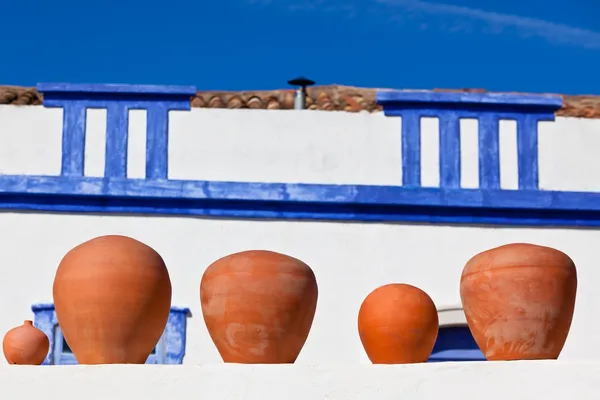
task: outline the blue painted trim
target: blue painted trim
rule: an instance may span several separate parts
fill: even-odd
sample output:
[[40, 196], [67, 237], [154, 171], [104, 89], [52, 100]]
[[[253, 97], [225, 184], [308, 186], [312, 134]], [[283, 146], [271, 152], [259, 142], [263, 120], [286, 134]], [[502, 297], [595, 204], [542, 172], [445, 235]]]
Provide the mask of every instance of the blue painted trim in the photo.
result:
[[326, 185], [310, 184], [261, 183], [125, 179], [18, 176], [0, 175], [0, 209], [70, 212], [165, 214], [241, 218], [259, 218], [364, 221], [398, 221], [479, 224], [573, 226], [600, 226], [600, 193], [545, 191], [416, 188], [395, 186]]
[[479, 120], [479, 187], [482, 189], [500, 189], [500, 169], [499, 146], [499, 121], [496, 115], [492, 114], [483, 114]]
[[466, 109], [471, 108], [499, 111], [503, 109], [530, 108], [534, 108], [539, 111], [552, 112], [562, 107], [563, 103], [562, 97], [551, 95], [521, 95], [494, 93], [463, 93], [447, 92], [411, 91], [379, 90], [376, 96], [376, 102], [385, 108], [401, 104], [406, 108], [426, 108], [447, 109], [462, 108]]
[[533, 114], [527, 114], [517, 119], [517, 143], [518, 165], [518, 188], [521, 190], [538, 190], [539, 165], [538, 164], [538, 123], [539, 119], [537, 115]]
[[190, 315], [190, 310], [187, 308], [179, 308], [173, 307], [172, 306], [164, 336], [164, 364], [182, 364], [185, 355], [186, 343], [186, 329], [187, 319]]
[[[159, 86], [40, 84], [37, 89], [44, 93], [44, 106], [64, 108], [62, 176], [0, 176], [0, 209], [72, 212], [197, 215], [236, 218], [270, 218], [357, 221], [388, 221], [522, 225], [600, 226], [600, 193], [537, 191], [537, 121], [554, 119], [554, 111], [562, 105], [561, 97], [462, 93], [409, 92], [379, 92], [378, 99], [386, 114], [403, 117], [402, 132], [403, 186], [376, 186], [222, 182], [168, 180], [168, 110], [190, 110], [190, 98], [196, 88]], [[85, 113], [88, 108], [108, 108], [105, 178], [84, 177]], [[460, 118], [476, 118], [480, 121], [481, 189], [460, 189]], [[499, 190], [498, 119], [517, 119], [519, 140], [519, 191]], [[147, 109], [146, 180], [126, 179], [127, 112], [132, 109]], [[440, 118], [440, 188], [421, 188], [420, 119], [429, 116]]]
[[403, 185], [409, 187], [421, 187], [421, 143], [420, 114], [409, 111], [405, 111], [402, 115], [402, 175]]
[[61, 175], [68, 176], [78, 176], [80, 177], [84, 175], [85, 141], [86, 119], [87, 115], [86, 108], [81, 104], [74, 104], [64, 109], [63, 118], [62, 147], [62, 158]]
[[307, 210], [317, 214], [325, 207], [334, 206], [359, 207], [363, 206], [378, 207], [390, 206], [395, 207], [477, 208], [534, 210], [543, 211], [600, 211], [600, 193], [588, 192], [462, 189], [422, 188], [411, 188], [399, 186], [343, 185], [279, 183], [235, 182], [211, 181], [123, 179], [112, 178], [40, 176], [0, 175], [0, 206], [20, 201], [42, 205], [44, 198], [62, 199], [66, 197], [77, 198], [85, 212], [86, 200], [99, 199], [105, 204], [135, 202], [142, 207], [142, 203], [169, 208], [169, 202], [188, 201], [191, 208], [198, 206], [197, 201], [213, 202], [234, 201], [246, 204], [261, 203], [268, 209], [276, 205], [283, 207], [287, 205], [306, 206]]
[[159, 104], [148, 108], [147, 115], [146, 173], [146, 179], [168, 179], [168, 128], [169, 124], [168, 115], [168, 109]]
[[53, 303], [39, 303], [31, 306], [31, 308], [32, 312], [37, 313], [47, 311], [51, 311], [52, 313], [55, 309], [55, 308]]
[[399, 105], [390, 105], [389, 108], [384, 108], [384, 115], [391, 117], [401, 117], [403, 113], [410, 110], [420, 115], [421, 118], [439, 118], [440, 115], [447, 112], [451, 112], [461, 119], [478, 119], [483, 115], [491, 113], [497, 116], [501, 120], [517, 120], [523, 116], [530, 113], [539, 117], [539, 121], [554, 121], [555, 119], [554, 113], [549, 113], [543, 112], [539, 113], [535, 110], [520, 110], [504, 111], [459, 109], [433, 108], [412, 108], [401, 104]]
[[176, 313], [185, 315], [187, 317], [191, 317], [191, 312], [189, 308], [185, 307], [180, 307], [172, 306], [170, 310], [172, 314], [173, 313]]
[[73, 353], [64, 351], [64, 346], [65, 340], [60, 327], [55, 324], [55, 337], [54, 344], [53, 359], [50, 365], [77, 365], [78, 363]]
[[55, 337], [56, 330], [55, 328], [58, 324], [53, 304], [36, 304], [31, 307], [34, 314], [34, 326], [44, 332], [48, 338], [50, 344], [48, 353], [42, 365], [51, 365], [54, 359], [56, 338]]
[[128, 136], [129, 116], [129, 110], [126, 104], [117, 102], [107, 103], [107, 121], [106, 134], [105, 169], [104, 176], [112, 178], [127, 178]]
[[195, 87], [136, 85], [83, 85], [39, 83], [37, 89], [44, 94], [43, 103], [45, 107], [60, 107], [64, 108], [61, 176], [83, 176], [84, 170], [85, 137], [86, 131], [86, 113], [88, 108], [107, 108], [107, 120], [105, 166], [105, 178], [127, 178], [127, 150], [129, 123], [128, 112], [133, 109], [143, 109], [147, 111], [147, 153], [146, 178], [151, 179], [168, 179], [168, 132], [169, 110], [190, 110], [190, 97], [196, 93]]
[[463, 361], [486, 361], [484, 354], [479, 348], [472, 335], [469, 328], [466, 324], [457, 326], [440, 326], [437, 338], [428, 362]]
[[190, 96], [196, 95], [197, 89], [193, 86], [154, 85], [139, 85], [117, 84], [81, 84], [59, 83], [38, 83], [37, 88], [38, 91], [45, 94], [52, 93], [70, 93], [101, 94], [114, 94], [118, 95], [129, 94], [171, 95]]
[[461, 182], [461, 159], [460, 136], [460, 120], [456, 114], [448, 112], [440, 114], [439, 123], [439, 142], [440, 188], [455, 189], [460, 188]]
[[[149, 364], [182, 364], [185, 355], [187, 319], [191, 315], [189, 308], [175, 307], [171, 307], [169, 317], [165, 331], [156, 346], [156, 352], [150, 355], [146, 363]], [[50, 343], [49, 352], [42, 365], [69, 365], [78, 364], [72, 353], [63, 351], [63, 338], [56, 315], [54, 306], [51, 302], [45, 304], [34, 304], [31, 308], [35, 316], [34, 326], [41, 330], [48, 336]]]
[[440, 188], [460, 188], [460, 119], [475, 118], [479, 123], [479, 171], [480, 189], [500, 189], [499, 132], [499, 120], [517, 120], [518, 130], [519, 189], [536, 190], [538, 186], [537, 121], [553, 121], [555, 111], [562, 107], [563, 102], [562, 97], [549, 95], [527, 95], [464, 93], [446, 93], [423, 91], [398, 91], [382, 90], [377, 93], [377, 102], [382, 105], [385, 116], [402, 116], [402, 150], [403, 186], [421, 186], [420, 143], [420, 127], [417, 120], [424, 117], [438, 118], [440, 122]]
[[427, 362], [442, 362], [465, 361], [487, 361], [483, 353], [479, 350], [461, 350], [447, 350], [436, 353], [431, 355]]

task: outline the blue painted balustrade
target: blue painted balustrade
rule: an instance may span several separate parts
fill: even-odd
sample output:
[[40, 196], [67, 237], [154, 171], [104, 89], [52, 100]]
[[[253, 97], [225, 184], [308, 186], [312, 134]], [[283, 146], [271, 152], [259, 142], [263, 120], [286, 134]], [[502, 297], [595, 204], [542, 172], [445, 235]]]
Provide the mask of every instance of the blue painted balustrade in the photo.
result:
[[39, 84], [37, 88], [44, 96], [43, 103], [45, 107], [63, 107], [62, 167], [61, 176], [83, 177], [84, 169], [85, 136], [86, 124], [86, 111], [90, 108], [99, 108], [107, 110], [105, 178], [126, 178], [127, 168], [128, 118], [129, 109], [147, 110], [146, 179], [168, 179], [168, 112], [172, 110], [190, 110], [190, 99], [196, 92], [195, 87], [157, 86], [147, 85], [98, 85], [50, 84]]
[[[402, 131], [398, 141], [402, 149], [402, 166], [389, 165], [403, 170], [403, 182], [397, 186], [305, 184], [297, 183], [232, 182], [168, 179], [169, 110], [190, 110], [190, 99], [196, 88], [165, 86], [40, 84], [37, 89], [44, 94], [44, 107], [63, 107], [62, 167], [60, 176], [0, 175], [0, 209], [72, 212], [196, 215], [229, 218], [262, 218], [361, 221], [397, 221], [443, 223], [573, 226], [600, 226], [600, 193], [552, 191], [538, 190], [538, 143], [537, 122], [554, 119], [554, 112], [563, 105], [561, 97], [526, 95], [381, 91], [376, 98], [388, 117], [402, 117]], [[84, 177], [85, 117], [88, 108], [103, 108], [107, 110], [106, 156], [104, 177]], [[420, 122], [421, 117], [438, 117], [440, 122], [440, 188], [421, 187]], [[478, 189], [460, 188], [460, 118], [476, 118], [479, 123], [479, 152], [480, 184]], [[147, 111], [146, 179], [131, 179], [127, 177], [128, 110], [143, 109]], [[499, 142], [499, 122], [503, 118], [517, 121], [519, 190], [501, 190], [500, 185]]]
[[554, 121], [554, 112], [562, 107], [562, 98], [554, 96], [494, 94], [380, 91], [377, 97], [378, 103], [382, 105], [386, 116], [402, 116], [402, 150], [403, 186], [421, 187], [420, 138], [420, 120], [424, 117], [434, 117], [439, 119], [440, 134], [440, 188], [460, 189], [460, 119], [469, 118], [478, 120], [479, 132], [479, 189], [500, 189], [499, 124], [500, 119], [517, 121], [517, 138], [519, 190], [538, 190], [538, 121]]

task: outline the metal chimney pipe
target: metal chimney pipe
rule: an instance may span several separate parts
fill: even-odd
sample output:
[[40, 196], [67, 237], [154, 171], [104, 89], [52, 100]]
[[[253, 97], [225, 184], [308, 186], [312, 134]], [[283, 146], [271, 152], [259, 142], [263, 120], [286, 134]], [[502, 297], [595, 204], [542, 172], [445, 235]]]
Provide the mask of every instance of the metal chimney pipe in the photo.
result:
[[300, 110], [305, 109], [306, 103], [306, 95], [305, 88], [300, 88], [300, 87], [296, 89], [294, 100], [294, 109], [296, 110]]
[[294, 101], [294, 110], [302, 110], [306, 108], [306, 100], [307, 92], [306, 88], [315, 84], [315, 82], [311, 80], [304, 77], [298, 77], [288, 81], [288, 85], [297, 86]]

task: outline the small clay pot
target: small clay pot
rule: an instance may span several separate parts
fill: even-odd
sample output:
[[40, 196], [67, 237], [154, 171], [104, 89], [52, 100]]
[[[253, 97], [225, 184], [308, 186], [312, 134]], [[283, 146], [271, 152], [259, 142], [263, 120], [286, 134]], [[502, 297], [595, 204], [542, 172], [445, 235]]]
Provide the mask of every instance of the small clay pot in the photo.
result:
[[41, 365], [45, 359], [49, 351], [49, 340], [44, 332], [34, 327], [31, 320], [25, 320], [23, 325], [9, 330], [4, 337], [3, 342], [3, 351], [6, 359], [9, 364], [26, 365]]
[[567, 338], [573, 316], [577, 289], [577, 273], [573, 260], [563, 252], [552, 248], [528, 244], [519, 243], [506, 245], [482, 252], [469, 260], [463, 270], [460, 285], [460, 295], [468, 324], [476, 342], [488, 360], [518, 360], [557, 359]]
[[203, 275], [200, 286], [200, 297], [203, 316], [210, 335], [224, 361], [230, 363], [259, 363], [264, 364], [293, 363], [298, 356], [308, 336], [315, 313], [318, 295], [318, 289], [314, 273], [310, 267], [298, 259], [271, 251], [254, 250], [233, 254], [217, 260], [207, 268]]
[[79, 245], [66, 254], [59, 265], [54, 281], [53, 292], [56, 315], [63, 334], [79, 364], [144, 364], [163, 333], [169, 316], [171, 301], [171, 282], [165, 263], [159, 254], [150, 247], [134, 239], [123, 236], [101, 236]]
[[420, 363], [427, 361], [433, 349], [437, 338], [439, 325], [437, 309], [433, 301], [425, 292], [418, 288], [407, 284], [389, 284], [376, 289], [367, 296], [361, 305], [358, 317], [358, 328], [360, 339], [369, 358], [373, 364], [397, 364]]

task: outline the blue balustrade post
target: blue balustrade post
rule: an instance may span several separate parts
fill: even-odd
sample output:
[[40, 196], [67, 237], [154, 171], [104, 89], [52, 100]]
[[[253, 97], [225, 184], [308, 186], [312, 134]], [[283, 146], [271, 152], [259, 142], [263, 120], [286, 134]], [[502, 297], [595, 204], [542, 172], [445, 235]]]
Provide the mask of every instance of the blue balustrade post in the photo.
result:
[[392, 106], [388, 108], [384, 107], [385, 115], [392, 116], [401, 117], [401, 130], [402, 178], [402, 185], [408, 187], [421, 187], [421, 136], [420, 127], [421, 115], [418, 110], [407, 108], [395, 108]]
[[439, 154], [440, 176], [440, 186], [444, 188], [460, 188], [461, 175], [460, 124], [459, 116], [455, 113], [451, 112], [444, 112], [439, 114]]
[[129, 108], [127, 104], [122, 102], [115, 102], [107, 105], [106, 143], [105, 146], [105, 165], [104, 176], [108, 178], [127, 178], [127, 159], [128, 137], [129, 113]]
[[482, 189], [500, 189], [500, 163], [499, 140], [499, 118], [497, 114], [486, 112], [480, 115], [478, 119], [478, 142], [479, 164], [479, 187]]
[[147, 134], [146, 157], [146, 179], [167, 179], [168, 173], [168, 111], [170, 111], [161, 104], [154, 104], [147, 112]]
[[402, 174], [403, 186], [416, 187], [421, 187], [421, 141], [420, 122], [421, 118], [419, 113], [408, 110], [402, 113]]
[[400, 91], [382, 90], [377, 93], [377, 103], [382, 105], [385, 116], [401, 116], [403, 120], [403, 163], [409, 162], [408, 166], [403, 166], [403, 172], [407, 168], [410, 173], [409, 177], [403, 179], [405, 185], [420, 186], [420, 157], [413, 155], [421, 151], [420, 142], [413, 138], [420, 137], [420, 129], [411, 118], [406, 126], [404, 122], [405, 116], [433, 117], [439, 119], [440, 151], [439, 159], [440, 171], [440, 187], [446, 189], [460, 189], [460, 118], [473, 118], [479, 121], [479, 187], [484, 190], [496, 190], [500, 188], [499, 120], [517, 120], [519, 190], [538, 190], [538, 138], [537, 123], [544, 120], [549, 121], [554, 120], [554, 112], [562, 106], [562, 98], [558, 96], [467, 93], [448, 93], [421, 91]]
[[63, 104], [63, 118], [61, 175], [66, 176], [83, 176], [84, 170], [85, 137], [86, 121], [86, 108], [80, 103], [72, 102]]
[[47, 107], [63, 107], [62, 161], [61, 176], [83, 177], [84, 167], [86, 112], [88, 108], [101, 108], [107, 110], [106, 153], [105, 158], [105, 178], [127, 178], [127, 155], [129, 110], [138, 109], [147, 110], [146, 178], [152, 180], [168, 178], [168, 112], [172, 110], [190, 110], [190, 98], [197, 92], [195, 87], [140, 85], [69, 84], [57, 83], [42, 83], [37, 86], [38, 91], [44, 94], [43, 104]]
[[517, 128], [518, 174], [518, 187], [522, 190], [538, 190], [539, 169], [538, 158], [538, 122], [544, 120], [549, 120], [544, 115], [534, 114], [524, 114], [516, 116]]

